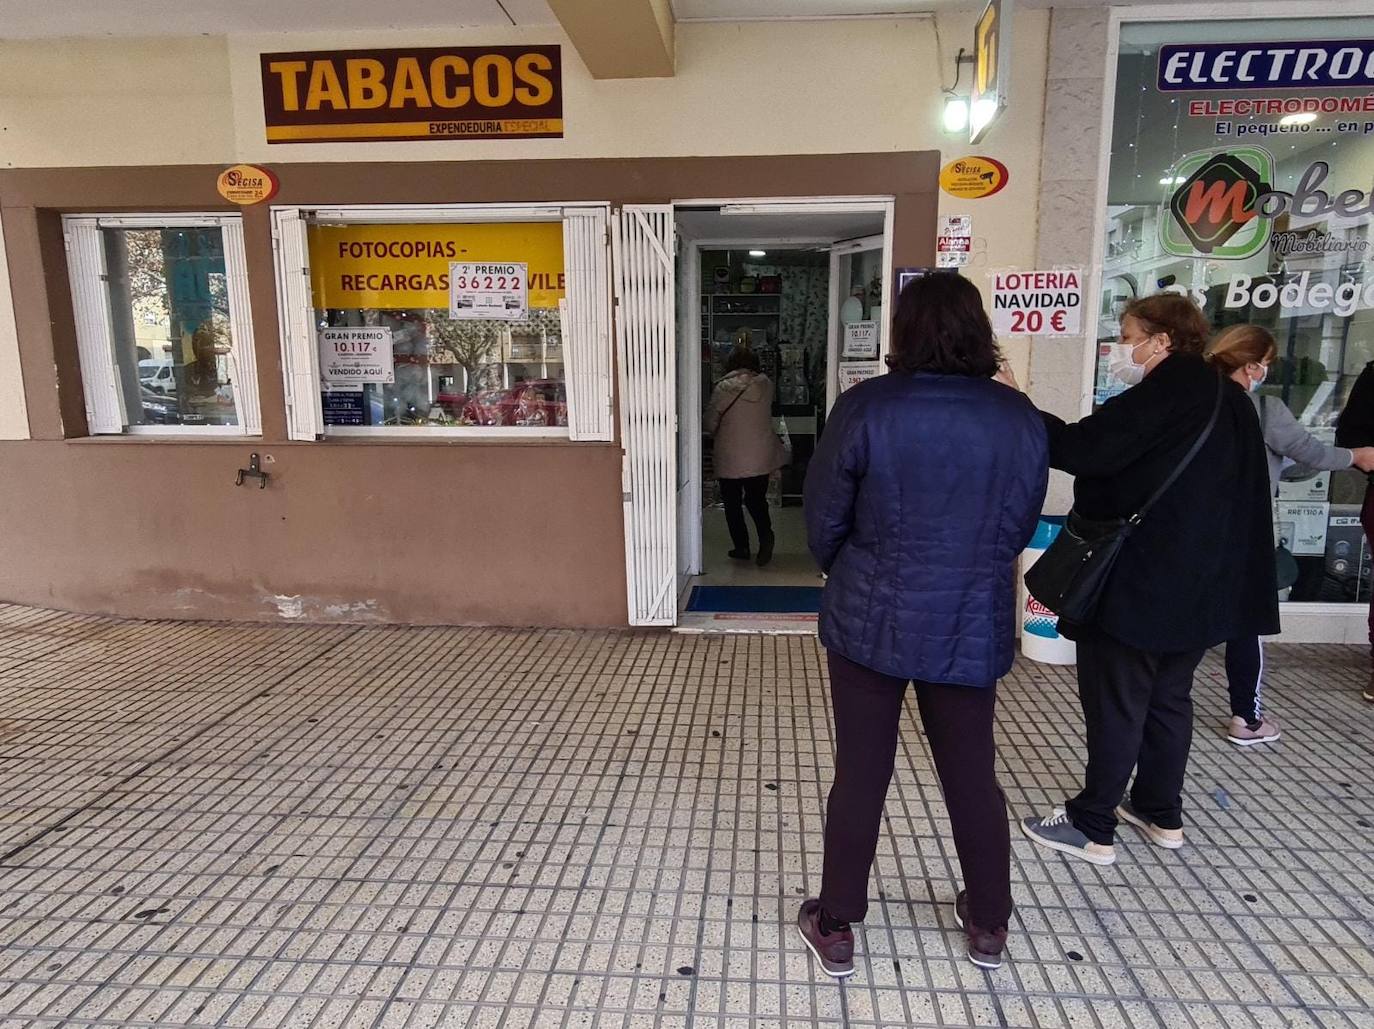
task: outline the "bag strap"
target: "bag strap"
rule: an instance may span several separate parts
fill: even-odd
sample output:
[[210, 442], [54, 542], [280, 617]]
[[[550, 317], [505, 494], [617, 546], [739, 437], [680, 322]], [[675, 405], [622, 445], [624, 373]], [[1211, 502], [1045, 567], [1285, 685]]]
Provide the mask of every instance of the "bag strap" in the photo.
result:
[[1265, 402], [1267, 398], [1263, 395], [1258, 396], [1259, 408], [1259, 418], [1262, 434], [1262, 436], [1265, 430], [1266, 416], [1267, 411]]
[[1218, 374], [1217, 393], [1213, 408], [1207, 425], [1195, 441], [1187, 454], [1150, 498], [1145, 502], [1129, 520], [1130, 525], [1137, 525], [1142, 521], [1145, 515], [1173, 484], [1192, 462], [1211, 435], [1219, 416], [1223, 395], [1224, 379]]
[[723, 420], [724, 416], [737, 404], [749, 387], [746, 385], [726, 407], [720, 414], [720, 419]]

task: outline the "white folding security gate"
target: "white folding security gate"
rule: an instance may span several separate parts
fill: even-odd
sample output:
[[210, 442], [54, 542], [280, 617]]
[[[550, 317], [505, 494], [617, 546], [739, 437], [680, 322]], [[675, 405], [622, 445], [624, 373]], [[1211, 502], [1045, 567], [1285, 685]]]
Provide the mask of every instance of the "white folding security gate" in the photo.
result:
[[672, 205], [626, 205], [614, 218], [613, 247], [622, 439], [624, 449], [623, 484], [629, 621], [634, 626], [668, 626], [677, 623], [676, 420], [674, 217]]

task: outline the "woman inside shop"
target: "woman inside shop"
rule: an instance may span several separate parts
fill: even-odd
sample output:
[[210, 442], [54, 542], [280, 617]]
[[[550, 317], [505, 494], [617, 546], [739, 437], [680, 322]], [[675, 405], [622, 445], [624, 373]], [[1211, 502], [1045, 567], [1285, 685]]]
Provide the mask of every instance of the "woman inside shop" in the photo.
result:
[[[1209, 348], [1206, 359], [1248, 392], [1256, 407], [1267, 453], [1271, 497], [1277, 491], [1280, 473], [1285, 459], [1313, 469], [1338, 470], [1355, 466], [1367, 472], [1374, 471], [1374, 447], [1345, 448], [1325, 445], [1300, 425], [1287, 406], [1279, 399], [1258, 394], [1278, 351], [1272, 333], [1261, 327], [1247, 324], [1234, 326], [1221, 333]], [[1226, 642], [1226, 667], [1232, 714], [1226, 737], [1238, 746], [1250, 746], [1277, 741], [1282, 733], [1276, 722], [1265, 715], [1262, 708], [1263, 650], [1259, 636], [1251, 634]]]
[[993, 380], [999, 365], [998, 351], [976, 286], [956, 274], [935, 274], [908, 284], [899, 298], [892, 333], [891, 373], [852, 386], [837, 401], [808, 471], [804, 498], [809, 547], [829, 579], [823, 594], [819, 636], [827, 649], [836, 737], [835, 776], [827, 804], [821, 891], [799, 910], [800, 933], [824, 972], [839, 978], [853, 973], [854, 924], [864, 918], [886, 793], [893, 773], [905, 690], [912, 686], [944, 794], [966, 889], [956, 897], [955, 914], [967, 933], [969, 958], [983, 968], [999, 967], [1012, 911], [1009, 831], [1004, 797], [996, 779], [993, 729], [997, 682], [1011, 667], [1014, 651], [1014, 571], [1018, 554], [1030, 540], [1040, 514], [1048, 478], [1046, 432], [1038, 412], [1023, 395]]
[[1083, 791], [1049, 816], [1024, 820], [1023, 832], [1037, 844], [1102, 866], [1115, 862], [1114, 837], [1119, 817], [1136, 826], [1153, 844], [1173, 850], [1184, 845], [1182, 791], [1193, 729], [1191, 693], [1194, 673], [1206, 649], [1227, 641], [1276, 633], [1279, 628], [1268, 463], [1255, 412], [1242, 387], [1218, 374], [1202, 357], [1211, 328], [1201, 310], [1186, 296], [1162, 294], [1134, 300], [1126, 309], [1112, 365], [1115, 376], [1132, 386], [1079, 423], [1067, 424], [1047, 413], [1051, 466], [1074, 475], [1074, 512], [1083, 519], [1108, 523], [1145, 513], [1123, 542], [1090, 624], [1060, 623], [1060, 631], [1077, 642], [1079, 691], [1086, 723], [1087, 764]]
[[744, 514], [746, 507], [753, 520], [758, 538], [757, 565], [763, 567], [771, 562], [775, 543], [767, 496], [770, 476], [786, 463], [786, 451], [774, 428], [772, 412], [774, 392], [772, 381], [762, 373], [759, 358], [751, 349], [738, 345], [727, 360], [726, 374], [714, 388], [703, 422], [705, 430], [714, 436], [712, 455], [733, 547], [728, 556], [745, 562], [751, 558], [750, 537]]

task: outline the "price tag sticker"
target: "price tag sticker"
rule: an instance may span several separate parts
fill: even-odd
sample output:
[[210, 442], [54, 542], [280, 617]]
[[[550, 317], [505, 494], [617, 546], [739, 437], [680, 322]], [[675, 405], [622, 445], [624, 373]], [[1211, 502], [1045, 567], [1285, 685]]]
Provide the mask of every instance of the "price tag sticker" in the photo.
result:
[[1078, 336], [1082, 333], [1083, 276], [1080, 270], [1058, 270], [1025, 272], [999, 272], [994, 275], [992, 324], [995, 332], [1006, 335]]

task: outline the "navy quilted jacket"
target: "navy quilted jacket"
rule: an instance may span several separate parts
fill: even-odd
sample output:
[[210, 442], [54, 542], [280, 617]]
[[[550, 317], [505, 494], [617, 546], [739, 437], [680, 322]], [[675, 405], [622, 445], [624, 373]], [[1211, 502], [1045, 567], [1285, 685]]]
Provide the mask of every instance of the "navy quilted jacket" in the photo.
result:
[[890, 373], [862, 383], [845, 392], [836, 404], [809, 467], [804, 493], [810, 550], [829, 577], [823, 596], [820, 630], [824, 646], [859, 664], [891, 676], [947, 684], [990, 686], [1009, 671], [1014, 655], [1016, 558], [1030, 540], [1042, 508], [1047, 486], [1047, 434], [1040, 414], [1024, 395], [993, 380], [954, 375]]

